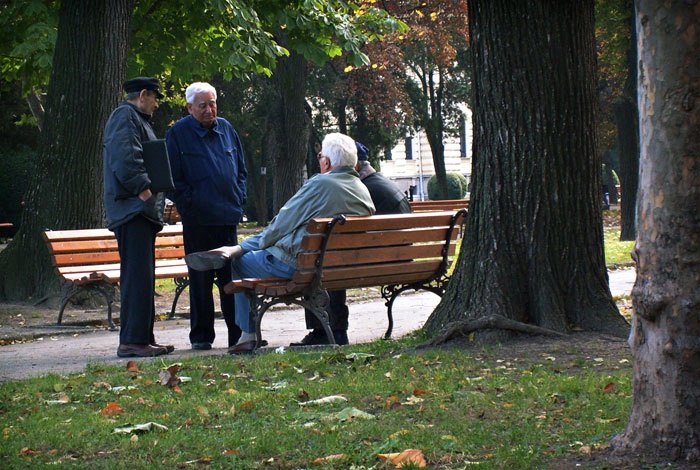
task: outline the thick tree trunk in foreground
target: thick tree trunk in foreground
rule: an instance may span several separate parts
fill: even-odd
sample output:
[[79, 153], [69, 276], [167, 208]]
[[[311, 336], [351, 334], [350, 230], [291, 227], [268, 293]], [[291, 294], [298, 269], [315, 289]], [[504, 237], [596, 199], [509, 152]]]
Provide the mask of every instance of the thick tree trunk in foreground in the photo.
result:
[[[603, 248], [600, 156], [596, 155], [595, 122], [595, 51], [593, 1], [554, 1], [538, 2], [495, 0], [473, 0], [468, 5], [474, 80], [474, 143], [475, 165], [472, 172], [471, 203], [460, 257], [445, 296], [426, 324], [427, 329], [435, 332], [451, 322], [468, 320], [492, 314], [562, 332], [581, 329], [627, 336], [630, 327], [619, 313], [609, 291]], [[501, 338], [511, 333], [497, 333]]]
[[49, 256], [41, 235], [44, 229], [79, 229], [103, 226], [102, 155], [104, 126], [111, 111], [117, 104], [126, 65], [133, 0], [107, 0], [103, 1], [63, 0], [60, 7], [58, 32], [48, 93], [46, 111], [39, 149], [39, 161], [25, 197], [26, 204], [21, 218], [21, 228], [7, 249], [0, 254], [0, 298], [16, 300], [41, 297], [57, 288], [57, 279], [53, 272]]
[[637, 241], [635, 251], [637, 278], [633, 291], [634, 316], [630, 341], [634, 360], [633, 401], [630, 419], [626, 431], [613, 442], [618, 451], [654, 455], [666, 460], [700, 462], [700, 80], [697, 67], [700, 62], [698, 27], [700, 23], [700, 2], [669, 2], [658, 0], [637, 0], [637, 29], [641, 68], [639, 87], [641, 154], [640, 188], [637, 207]]

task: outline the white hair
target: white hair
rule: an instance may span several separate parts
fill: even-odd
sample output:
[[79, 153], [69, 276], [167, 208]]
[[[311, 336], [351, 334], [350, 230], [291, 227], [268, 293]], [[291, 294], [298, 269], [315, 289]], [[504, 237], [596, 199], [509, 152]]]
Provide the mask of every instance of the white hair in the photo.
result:
[[332, 133], [325, 136], [322, 143], [322, 155], [329, 158], [332, 169], [333, 168], [344, 166], [356, 167], [357, 159], [357, 149], [354, 140], [348, 136], [340, 133]]
[[204, 82], [194, 82], [188, 86], [185, 92], [186, 102], [189, 104], [193, 104], [197, 94], [209, 92], [213, 93], [214, 99], [215, 101], [217, 97], [216, 89], [208, 83]]

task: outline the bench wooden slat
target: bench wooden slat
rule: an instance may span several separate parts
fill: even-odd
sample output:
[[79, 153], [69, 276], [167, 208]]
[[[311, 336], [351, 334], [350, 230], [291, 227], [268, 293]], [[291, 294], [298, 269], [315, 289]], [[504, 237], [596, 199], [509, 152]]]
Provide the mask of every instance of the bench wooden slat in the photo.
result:
[[[327, 268], [341, 266], [371, 264], [391, 262], [407, 262], [415, 259], [441, 257], [442, 255], [443, 245], [439, 244], [430, 244], [426, 245], [410, 245], [366, 248], [350, 250], [334, 251], [326, 251], [324, 258], [324, 267]], [[303, 269], [313, 269], [319, 256], [318, 253], [307, 253], [301, 252], [297, 259], [298, 268]], [[454, 244], [450, 246], [454, 249]]]
[[439, 211], [450, 210], [469, 209], [469, 199], [452, 199], [450, 200], [439, 200], [417, 201], [411, 201], [410, 206], [413, 211]]
[[[399, 245], [410, 243], [430, 242], [445, 241], [449, 227], [444, 227], [435, 227], [386, 231], [385, 230], [362, 233], [343, 233], [333, 234], [330, 238], [327, 245], [327, 250], [355, 248], [356, 247], [364, 247], [383, 246], [388, 244]], [[323, 238], [318, 237], [307, 237], [303, 240], [302, 249], [311, 251], [320, 250]], [[457, 237], [457, 231], [454, 231], [453, 238]]]
[[[449, 226], [452, 218], [455, 215], [455, 211], [438, 211], [434, 212], [384, 215], [380, 217], [376, 216], [358, 217], [351, 217], [355, 222], [351, 224], [336, 224], [333, 231], [334, 233], [341, 233], [364, 232], [380, 230], [403, 229], [430, 227]], [[321, 233], [325, 233], [327, 224], [331, 222], [333, 218], [312, 219], [307, 226], [307, 232], [312, 234]]]
[[[406, 268], [405, 264], [395, 263], [381, 263], [379, 264], [365, 265], [324, 269], [323, 274], [323, 282], [339, 280], [347, 280], [350, 285], [350, 280], [372, 276], [385, 277], [404, 272]], [[436, 272], [440, 266], [441, 260], [437, 259], [427, 260], [413, 261], [410, 269], [419, 272]], [[295, 273], [293, 280], [300, 284], [309, 284], [313, 279], [315, 275], [315, 271], [311, 270], [300, 270]]]

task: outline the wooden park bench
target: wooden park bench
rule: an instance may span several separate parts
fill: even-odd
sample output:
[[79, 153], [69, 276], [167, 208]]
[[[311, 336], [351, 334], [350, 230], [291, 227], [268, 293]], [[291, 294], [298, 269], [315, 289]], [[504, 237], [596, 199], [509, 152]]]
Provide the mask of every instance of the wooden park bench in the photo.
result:
[[427, 290], [442, 296], [449, 280], [448, 269], [456, 249], [455, 241], [466, 216], [466, 209], [447, 211], [360, 217], [344, 217], [312, 219], [307, 226], [308, 234], [302, 239], [302, 250], [297, 257], [298, 268], [292, 279], [272, 278], [245, 279], [233, 281], [224, 287], [226, 293], [244, 292], [250, 298], [256, 326], [258, 347], [262, 340], [260, 324], [264, 314], [271, 306], [282, 303], [298, 305], [310, 309], [322, 323], [332, 345], [334, 341], [326, 309], [329, 302], [326, 290], [335, 290], [366, 287], [381, 287], [381, 295], [386, 301], [389, 326], [384, 337], [389, 338], [393, 328], [392, 306], [398, 295], [407, 290]]
[[[86, 229], [82, 230], [45, 231], [43, 235], [51, 255], [53, 264], [63, 283], [62, 294], [58, 320], [60, 326], [65, 307], [70, 299], [80, 292], [93, 288], [104, 297], [107, 303], [108, 322], [111, 329], [116, 328], [112, 318], [112, 303], [114, 299], [115, 287], [120, 281], [120, 261], [117, 242], [113, 233], [107, 229]], [[159, 279], [164, 278], [173, 278], [176, 285], [175, 295], [169, 317], [172, 318], [180, 295], [189, 284], [188, 271], [184, 259], [184, 245], [182, 233], [182, 225], [167, 225], [157, 234], [155, 253], [156, 260], [155, 277]]]
[[410, 201], [411, 208], [414, 212], [429, 211], [440, 211], [451, 210], [468, 209], [469, 205], [469, 199], [452, 199], [448, 200], [438, 200], [416, 201]]

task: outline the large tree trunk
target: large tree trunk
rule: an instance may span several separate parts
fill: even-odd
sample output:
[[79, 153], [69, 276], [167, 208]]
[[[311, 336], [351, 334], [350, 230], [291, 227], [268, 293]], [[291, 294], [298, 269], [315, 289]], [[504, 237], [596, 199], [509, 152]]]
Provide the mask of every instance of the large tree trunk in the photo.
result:
[[273, 213], [276, 214], [286, 201], [296, 193], [302, 182], [302, 171], [306, 163], [310, 130], [310, 123], [305, 108], [306, 81], [308, 74], [308, 65], [306, 59], [301, 55], [292, 51], [289, 57], [280, 58], [274, 75], [278, 88], [278, 102], [277, 111], [279, 124], [275, 130], [278, 144], [278, 149], [271, 154], [273, 158], [269, 160], [273, 166]]
[[636, 235], [635, 230], [635, 214], [639, 172], [639, 134], [638, 130], [639, 116], [637, 105], [637, 52], [634, 7], [631, 0], [629, 0], [629, 9], [632, 13], [630, 17], [630, 34], [631, 42], [627, 54], [627, 64], [628, 72], [622, 96], [614, 105], [615, 118], [618, 134], [620, 170], [619, 177], [623, 196], [621, 200], [621, 240], [634, 240]]
[[640, 61], [639, 99], [641, 143], [641, 173], [637, 209], [637, 241], [635, 251], [637, 278], [632, 294], [634, 314], [630, 341], [634, 360], [633, 401], [630, 420], [624, 433], [613, 441], [618, 451], [653, 455], [665, 460], [700, 462], [700, 141], [700, 83], [697, 70], [700, 54], [697, 26], [700, 22], [700, 2], [670, 2], [659, 0], [637, 0], [637, 27]]
[[[581, 329], [626, 336], [630, 328], [618, 311], [609, 290], [603, 248], [600, 156], [596, 154], [595, 123], [596, 106], [594, 17], [592, 0], [582, 2], [573, 0], [539, 2], [496, 0], [472, 0], [468, 5], [474, 80], [474, 143], [475, 165], [472, 172], [471, 203], [460, 257], [446, 294], [424, 327], [434, 332], [455, 321], [464, 321], [495, 313], [511, 319], [561, 332]], [[497, 339], [505, 338], [509, 333], [496, 332]]]
[[133, 0], [107, 0], [103, 1], [63, 0], [60, 7], [58, 32], [47, 99], [46, 111], [40, 143], [37, 170], [31, 179], [25, 199], [26, 203], [21, 220], [21, 227], [10, 245], [0, 255], [0, 298], [18, 300], [42, 296], [58, 287], [47, 250], [41, 236], [43, 230], [95, 228], [103, 225], [102, 182], [102, 154], [104, 125], [110, 113], [117, 103], [126, 65]]

